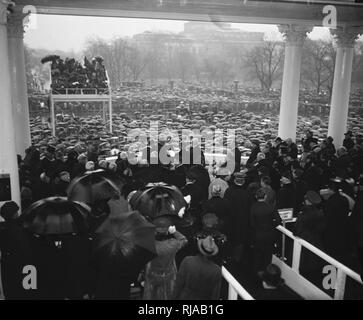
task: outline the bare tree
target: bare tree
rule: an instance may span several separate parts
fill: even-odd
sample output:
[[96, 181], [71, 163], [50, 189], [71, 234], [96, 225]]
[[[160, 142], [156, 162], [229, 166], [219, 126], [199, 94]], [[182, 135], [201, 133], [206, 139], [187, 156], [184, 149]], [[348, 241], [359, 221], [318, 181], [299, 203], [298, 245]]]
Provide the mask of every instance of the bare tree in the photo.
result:
[[321, 40], [315, 41], [307, 39], [304, 45], [303, 57], [302, 66], [302, 81], [313, 87], [316, 93], [319, 94], [322, 89], [326, 88], [330, 93], [334, 75], [335, 55], [335, 50], [333, 47], [332, 41], [323, 41]]
[[176, 67], [176, 71], [179, 79], [183, 80], [181, 81], [186, 81], [188, 76], [190, 76], [190, 72], [193, 62], [192, 62], [194, 58], [190, 49], [191, 48], [184, 44], [180, 44], [180, 45], [175, 46], [174, 54], [174, 58]]
[[147, 55], [134, 44], [133, 43], [129, 43], [126, 51], [125, 62], [125, 66], [128, 78], [133, 81], [138, 81], [142, 73], [147, 65], [148, 61], [147, 59]]
[[255, 47], [242, 57], [245, 66], [249, 69], [251, 77], [259, 81], [262, 90], [270, 90], [275, 80], [281, 76], [281, 70], [284, 53], [284, 51], [282, 43], [278, 41], [265, 41], [260, 45]]
[[363, 41], [358, 41], [355, 48], [355, 53], [353, 63], [352, 79], [352, 83], [356, 83], [362, 87], [363, 81]]

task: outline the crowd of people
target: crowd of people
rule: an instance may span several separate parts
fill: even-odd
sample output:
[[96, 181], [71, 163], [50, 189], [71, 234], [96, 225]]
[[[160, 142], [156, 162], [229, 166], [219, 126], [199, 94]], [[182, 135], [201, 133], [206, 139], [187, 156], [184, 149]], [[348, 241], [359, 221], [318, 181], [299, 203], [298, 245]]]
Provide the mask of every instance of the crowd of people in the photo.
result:
[[103, 63], [103, 58], [99, 56], [93, 58], [91, 62], [85, 56], [83, 64], [73, 58], [67, 58], [64, 60], [57, 55], [50, 55], [52, 56], [47, 56], [42, 59], [42, 63], [51, 62], [51, 73], [52, 81], [51, 88], [56, 94], [60, 89], [73, 88], [106, 88], [108, 87], [106, 71], [105, 67]]
[[[223, 296], [221, 264], [239, 270], [240, 265], [248, 265], [255, 280], [251, 288], [253, 296], [258, 299], [279, 299], [290, 298], [284, 287], [281, 271], [270, 262], [273, 254], [280, 254], [282, 245], [275, 227], [281, 223], [280, 209], [292, 209], [296, 222], [288, 225], [295, 235], [304, 239], [347, 266], [361, 272], [358, 259], [363, 247], [362, 193], [363, 189], [363, 136], [348, 130], [342, 146], [335, 146], [332, 138], [318, 139], [309, 129], [301, 142], [302, 151], [292, 139], [283, 140], [278, 137], [264, 142], [258, 139], [251, 139], [251, 151], [246, 163], [242, 162], [238, 141], [235, 149], [227, 151], [234, 154], [235, 163], [232, 170], [226, 163], [208, 163], [201, 144], [192, 139], [182, 150], [191, 161], [186, 164], [174, 162], [172, 158], [179, 156], [172, 149], [167, 137], [160, 135], [157, 142], [149, 140], [137, 162], [131, 161], [123, 145], [105, 143], [101, 136], [94, 135], [92, 139], [82, 143], [74, 139], [72, 146], [59, 148], [65, 141], [55, 138], [42, 145], [42, 151], [36, 144], [27, 149], [24, 159], [18, 158], [21, 189], [21, 210], [23, 214], [36, 201], [54, 196], [67, 197], [70, 181], [99, 169], [109, 176], [124, 182], [118, 198], [126, 202], [128, 210], [139, 210], [133, 199], [134, 194], [150, 183], [163, 183], [176, 187], [188, 201], [183, 218], [187, 223], [178, 225], [170, 216], [161, 216], [151, 221], [156, 229], [155, 241], [156, 257], [139, 269], [120, 260], [117, 268], [91, 252], [92, 242], [98, 228], [112, 212], [112, 198], [91, 203], [90, 226], [85, 239], [75, 245], [67, 238], [60, 258], [55, 242], [42, 243], [42, 256], [36, 259], [53, 260], [43, 264], [42, 287], [33, 295], [19, 287], [23, 275], [19, 267], [34, 261], [34, 235], [27, 233], [23, 226], [18, 204], [10, 202], [1, 207], [1, 215], [5, 221], [0, 224], [0, 241], [3, 287], [6, 298], [49, 298], [62, 299], [103, 298], [122, 299], [130, 298], [130, 288], [140, 288], [144, 299], [218, 299]], [[318, 283], [322, 276], [322, 262], [312, 254], [304, 251], [301, 258], [300, 273]], [[161, 160], [163, 151], [171, 161], [167, 164], [152, 160], [151, 143], [155, 143]], [[118, 155], [116, 160], [107, 160], [106, 154]], [[45, 276], [50, 267], [54, 268], [49, 276]], [[287, 257], [291, 250], [286, 246]]]

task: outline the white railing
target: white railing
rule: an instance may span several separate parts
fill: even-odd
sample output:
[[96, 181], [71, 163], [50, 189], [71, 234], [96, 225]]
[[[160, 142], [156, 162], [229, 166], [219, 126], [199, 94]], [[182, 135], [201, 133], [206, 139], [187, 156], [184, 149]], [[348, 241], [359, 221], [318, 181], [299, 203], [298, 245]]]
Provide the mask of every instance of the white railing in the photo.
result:
[[281, 226], [276, 227], [280, 232], [293, 240], [292, 268], [292, 270], [298, 274], [300, 274], [299, 269], [300, 266], [301, 250], [303, 246], [305, 248], [316, 255], [337, 269], [337, 274], [334, 288], [334, 300], [343, 300], [345, 292], [346, 278], [347, 276], [351, 278], [357, 282], [363, 285], [360, 275], [343, 264], [336, 260], [308, 242], [298, 237], [294, 236], [292, 232]]
[[244, 300], [255, 300], [241, 285], [232, 275], [223, 265], [222, 268], [222, 275], [224, 279], [228, 282], [228, 300], [237, 300], [238, 296], [239, 296]]
[[106, 87], [104, 88], [58, 88], [52, 89], [52, 94], [56, 95], [60, 94], [64, 94], [69, 95], [67, 94], [74, 95], [76, 94], [81, 95], [85, 95], [96, 94], [96, 95], [100, 94], [105, 95], [109, 95], [111, 91], [110, 88]]

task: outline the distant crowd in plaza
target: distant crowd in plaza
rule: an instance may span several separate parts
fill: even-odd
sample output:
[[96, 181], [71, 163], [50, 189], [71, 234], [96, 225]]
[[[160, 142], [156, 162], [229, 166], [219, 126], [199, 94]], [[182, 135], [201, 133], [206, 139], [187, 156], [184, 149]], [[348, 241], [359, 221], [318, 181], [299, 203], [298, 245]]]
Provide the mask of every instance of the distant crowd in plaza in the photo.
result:
[[[190, 145], [184, 150], [192, 160], [190, 164], [168, 165], [150, 163], [150, 144], [143, 151], [148, 156], [138, 163], [131, 163], [121, 145], [113, 144], [112, 149], [117, 155], [116, 162], [98, 158], [102, 149], [102, 141], [98, 138], [86, 144], [76, 143], [73, 148], [63, 149], [60, 141], [47, 146], [44, 155], [34, 146], [26, 150], [26, 157], [18, 159], [21, 188], [21, 204], [10, 202], [3, 205], [0, 212], [5, 222], [0, 223], [1, 270], [4, 293], [7, 299], [47, 298], [62, 299], [129, 299], [136, 292], [145, 299], [220, 299], [226, 296], [221, 270], [222, 265], [235, 272], [235, 277], [243, 283], [255, 299], [290, 299], [294, 298], [284, 284], [280, 269], [271, 262], [273, 254], [281, 255], [281, 236], [275, 228], [282, 223], [279, 209], [292, 209], [296, 221], [288, 224], [288, 228], [295, 234], [357, 272], [362, 272], [363, 234], [363, 136], [347, 132], [342, 146], [336, 146], [331, 136], [319, 141], [309, 130], [301, 141], [302, 153], [294, 141], [278, 138], [263, 144], [258, 140], [252, 140], [252, 150], [246, 163], [241, 163], [241, 152], [237, 147], [231, 151], [235, 157], [235, 167], [230, 171], [224, 164], [214, 168], [206, 164], [205, 155], [200, 145]], [[117, 201], [116, 211], [148, 210], [135, 200], [135, 194], [143, 198], [150, 183], [162, 183], [161, 188], [172, 186], [175, 194], [181, 193], [187, 203], [184, 213], [178, 217], [186, 223], [179, 224], [167, 211], [148, 221], [155, 226], [155, 241], [156, 255], [144, 265], [128, 263], [123, 259], [101, 257], [94, 253], [93, 242], [99, 228], [113, 213]], [[89, 203], [91, 210], [87, 223], [88, 229], [77, 241], [65, 235], [61, 249], [54, 241], [37, 242], [40, 236], [28, 233], [19, 212], [26, 213], [35, 201], [55, 196], [67, 197], [70, 181], [91, 173], [101, 169], [105, 176], [124, 183], [117, 199], [109, 198]], [[304, 251], [301, 258], [300, 273], [312, 281], [321, 282], [324, 262], [311, 253]], [[41, 265], [44, 273], [39, 275], [41, 285], [38, 290], [26, 291], [20, 286], [23, 276], [21, 269], [24, 264]], [[162, 198], [173, 202], [173, 197], [169, 195], [150, 195], [143, 205], [150, 208]], [[158, 140], [157, 145], [158, 152], [168, 152], [168, 140]], [[250, 276], [247, 282], [241, 270], [247, 271]], [[291, 246], [286, 245], [286, 255], [291, 254]]]

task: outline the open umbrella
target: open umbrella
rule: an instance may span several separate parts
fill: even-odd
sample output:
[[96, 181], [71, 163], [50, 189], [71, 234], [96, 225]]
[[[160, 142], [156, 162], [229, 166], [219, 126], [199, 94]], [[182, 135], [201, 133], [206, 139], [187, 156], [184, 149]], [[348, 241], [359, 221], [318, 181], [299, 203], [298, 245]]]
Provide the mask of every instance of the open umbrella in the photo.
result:
[[41, 59], [41, 62], [42, 64], [52, 61], [52, 62], [60, 58], [60, 56], [58, 55], [48, 55]]
[[128, 263], [136, 269], [142, 267], [156, 256], [155, 239], [155, 226], [149, 222], [137, 211], [125, 212], [125, 208], [122, 200], [109, 200], [111, 209], [111, 213], [103, 223], [96, 231], [94, 242], [94, 254], [99, 257], [112, 260], [120, 260]]
[[80, 177], [74, 179], [70, 184], [67, 191], [68, 199], [74, 201], [81, 201], [87, 203], [91, 205], [98, 201], [110, 199], [116, 196], [120, 195], [123, 185], [123, 181], [118, 179], [112, 178], [103, 170], [97, 170], [90, 172], [86, 173]]
[[86, 218], [91, 209], [85, 204], [79, 202], [71, 201], [63, 197], [51, 197], [40, 200], [32, 204], [24, 213], [21, 217], [23, 227], [35, 234], [42, 235], [55, 235], [78, 234], [88, 232], [88, 227]]
[[140, 211], [141, 214], [149, 218], [153, 219], [159, 216], [164, 215], [172, 215], [177, 216], [180, 210], [187, 205], [185, 200], [182, 194], [178, 188], [174, 186], [163, 183], [149, 183], [141, 191], [136, 193], [131, 197], [130, 202], [131, 206], [136, 210]]

